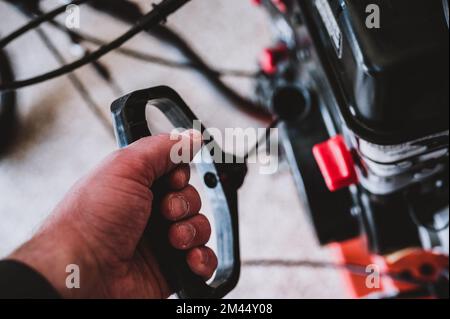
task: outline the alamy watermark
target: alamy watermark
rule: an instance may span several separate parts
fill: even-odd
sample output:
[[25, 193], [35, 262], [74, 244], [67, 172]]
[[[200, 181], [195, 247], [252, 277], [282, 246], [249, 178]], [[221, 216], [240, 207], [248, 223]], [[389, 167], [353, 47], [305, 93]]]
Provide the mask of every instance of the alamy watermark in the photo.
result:
[[380, 289], [381, 287], [381, 270], [379, 265], [373, 264], [371, 264], [366, 267], [366, 273], [368, 274], [365, 282], [366, 288], [371, 289]]
[[[381, 10], [378, 4], [368, 4], [365, 11], [368, 15], [366, 18], [366, 27], [369, 29], [377, 29], [381, 28]], [[80, 6], [73, 4], [66, 7], [66, 17], [65, 24], [68, 29], [80, 29], [81, 14]]]
[[[177, 164], [193, 162], [195, 164], [214, 161], [214, 162], [220, 164], [246, 163], [251, 164], [259, 164], [259, 172], [264, 175], [274, 174], [278, 171], [279, 163], [279, 151], [278, 128], [269, 129], [263, 128], [226, 128], [223, 132], [216, 128], [209, 128], [200, 134], [202, 126], [200, 121], [193, 121], [193, 132], [197, 132], [199, 137], [190, 139], [182, 138], [184, 129], [174, 129], [170, 135], [170, 139], [178, 141], [171, 150], [170, 157], [173, 163]], [[191, 161], [192, 153], [198, 151], [200, 153]], [[243, 153], [251, 156], [233, 156], [239, 153]], [[226, 149], [227, 153], [222, 152], [222, 148]], [[271, 136], [268, 139], [264, 138], [266, 136]]]
[[66, 266], [66, 273], [70, 274], [68, 275], [67, 275], [65, 283], [67, 288], [70, 289], [79, 289], [80, 287], [80, 268], [78, 265], [74, 264], [70, 264]]
[[381, 27], [381, 12], [380, 7], [376, 4], [369, 4], [366, 8], [366, 12], [368, 15], [366, 18], [366, 27], [369, 29], [380, 29]]
[[81, 19], [81, 14], [80, 7], [77, 5], [68, 5], [66, 8], [66, 13], [65, 26], [69, 29], [80, 29]]

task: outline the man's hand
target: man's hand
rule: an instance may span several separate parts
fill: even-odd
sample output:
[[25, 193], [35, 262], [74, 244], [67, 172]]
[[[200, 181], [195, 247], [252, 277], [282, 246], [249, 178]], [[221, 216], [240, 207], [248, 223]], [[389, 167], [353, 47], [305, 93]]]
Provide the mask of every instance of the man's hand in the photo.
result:
[[[190, 174], [189, 165], [175, 165], [170, 158], [170, 151], [179, 140], [171, 140], [167, 134], [142, 139], [126, 148], [115, 152], [90, 174], [75, 185], [35, 237], [12, 254], [9, 258], [25, 263], [44, 275], [63, 297], [88, 298], [166, 298], [171, 294], [171, 290], [161, 272], [144, 233], [151, 214], [153, 197], [151, 188], [157, 180], [163, 182], [167, 187], [168, 191], [163, 198], [159, 212], [167, 219], [173, 222], [168, 234], [170, 243], [177, 249], [185, 250], [187, 262], [193, 272], [207, 279], [211, 277], [217, 267], [217, 258], [212, 250], [204, 246], [209, 239], [211, 232], [210, 224], [204, 216], [199, 214], [201, 202], [198, 192], [189, 183]], [[66, 284], [66, 265], [75, 264], [80, 267], [80, 289], [67, 289]], [[182, 138], [183, 143], [192, 143], [193, 147], [200, 145], [201, 135], [197, 132], [192, 132]]]

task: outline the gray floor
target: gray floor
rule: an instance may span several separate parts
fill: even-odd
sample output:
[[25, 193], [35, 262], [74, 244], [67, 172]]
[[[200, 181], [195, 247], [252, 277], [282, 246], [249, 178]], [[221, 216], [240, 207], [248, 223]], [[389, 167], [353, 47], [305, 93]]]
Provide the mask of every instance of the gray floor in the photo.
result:
[[[0, 257], [4, 256], [30, 237], [71, 185], [110, 152], [116, 148], [115, 142], [85, 105], [66, 77], [61, 78], [20, 91], [19, 97], [21, 129], [14, 147], [0, 162]], [[279, 173], [269, 176], [259, 175], [257, 165], [252, 165], [244, 186], [240, 192], [240, 229], [243, 260], [266, 258], [330, 260], [330, 251], [319, 248], [300, 204], [287, 165], [281, 165]], [[264, 46], [271, 42], [266, 15], [260, 10], [252, 6], [249, 0], [194, 0], [171, 18], [168, 23], [191, 41], [193, 45], [210, 63], [225, 68], [256, 69], [256, 57]], [[178, 71], [143, 63], [115, 54], [110, 54], [101, 61], [111, 68], [123, 92], [164, 84], [175, 88], [192, 107], [205, 124], [223, 129], [227, 127], [262, 127], [261, 123], [238, 113], [197, 74], [187, 71]], [[332, 270], [269, 268], [243, 268], [240, 283], [230, 297], [243, 298], [346, 298], [339, 274]], [[18, 78], [23, 78], [57, 67], [56, 63], [39, 41], [34, 33], [13, 43], [10, 50]], [[124, 31], [124, 26], [110, 21], [107, 17], [82, 9], [81, 30], [109, 39]], [[118, 96], [87, 66], [76, 72], [84, 81], [107, 118], [110, 103]], [[179, 59], [175, 52], [146, 37], [138, 36], [126, 46]], [[23, 18], [8, 6], [0, 1], [0, 33], [4, 35], [24, 22]], [[67, 59], [73, 59], [66, 38], [50, 29], [51, 37], [66, 54]], [[246, 94], [251, 94], [251, 82], [246, 80], [226, 79], [229, 83]], [[50, 7], [59, 1], [44, 1]]]

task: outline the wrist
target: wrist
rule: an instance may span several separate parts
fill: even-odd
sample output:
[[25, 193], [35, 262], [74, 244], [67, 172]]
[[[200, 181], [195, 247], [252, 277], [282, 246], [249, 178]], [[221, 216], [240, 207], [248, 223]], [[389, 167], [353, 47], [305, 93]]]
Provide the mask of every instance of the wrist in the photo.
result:
[[78, 236], [77, 232], [62, 225], [53, 225], [52, 230], [44, 230], [30, 240], [9, 256], [9, 259], [18, 261], [30, 267], [45, 277], [60, 295], [63, 298], [88, 298], [97, 287], [94, 280], [97, 276], [98, 268], [94, 259], [87, 246], [83, 244], [83, 239]]

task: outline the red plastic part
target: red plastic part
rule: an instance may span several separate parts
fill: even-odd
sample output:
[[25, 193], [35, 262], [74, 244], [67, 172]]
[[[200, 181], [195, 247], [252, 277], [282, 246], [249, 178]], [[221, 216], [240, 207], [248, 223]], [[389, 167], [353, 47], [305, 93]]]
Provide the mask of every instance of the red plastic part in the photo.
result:
[[[437, 252], [430, 251], [426, 251], [419, 249], [408, 249], [391, 255], [386, 260], [386, 264], [389, 272], [395, 274], [400, 275], [406, 273], [413, 278], [425, 282], [436, 282], [439, 278], [449, 267], [449, 260], [448, 255], [443, 255]], [[403, 282], [394, 281], [397, 288], [401, 291], [407, 291], [418, 288], [413, 285], [402, 283]]]
[[281, 12], [286, 12], [287, 10], [287, 0], [273, 0], [274, 4], [278, 7]]
[[[273, 3], [278, 7], [280, 11], [285, 12], [286, 12], [287, 8], [286, 0], [272, 0]], [[255, 5], [259, 5], [261, 4], [261, 0], [251, 0], [251, 2]]]
[[314, 156], [327, 185], [330, 191], [334, 192], [343, 188], [345, 188], [358, 183], [358, 179], [353, 158], [345, 143], [343, 136], [339, 135], [323, 143], [316, 145], [313, 149]]
[[[348, 241], [329, 245], [336, 254], [336, 258], [339, 264], [346, 265], [359, 265], [364, 267], [376, 265], [380, 272], [384, 274], [400, 275], [407, 273], [413, 279], [425, 282], [435, 282], [438, 278], [449, 266], [449, 260], [448, 255], [443, 255], [437, 252], [423, 250], [421, 249], [406, 249], [387, 256], [381, 256], [370, 254], [366, 240], [363, 236]], [[368, 286], [366, 282], [373, 283], [372, 279], [368, 277], [374, 269], [367, 268], [367, 276], [353, 274], [346, 270], [342, 270], [342, 274], [349, 294], [352, 298], [362, 298], [374, 294], [395, 293], [405, 293], [417, 290], [418, 286], [398, 281], [393, 279], [388, 276], [380, 276], [379, 286]]]
[[261, 68], [265, 73], [270, 75], [276, 73], [277, 69], [278, 63], [288, 57], [288, 47], [284, 44], [279, 44], [278, 46], [271, 48], [267, 48], [264, 50], [260, 59], [260, 64]]
[[[336, 258], [339, 264], [345, 265], [349, 264], [354, 265], [360, 265], [364, 267], [376, 263], [368, 249], [367, 243], [365, 237], [359, 237], [345, 242], [332, 244], [330, 246], [336, 254]], [[351, 298], [362, 298], [372, 294], [382, 292], [384, 288], [384, 284], [382, 281], [379, 287], [368, 287], [366, 284], [367, 276], [362, 276], [357, 274], [353, 274], [343, 269], [342, 273], [346, 288], [348, 293]]]

